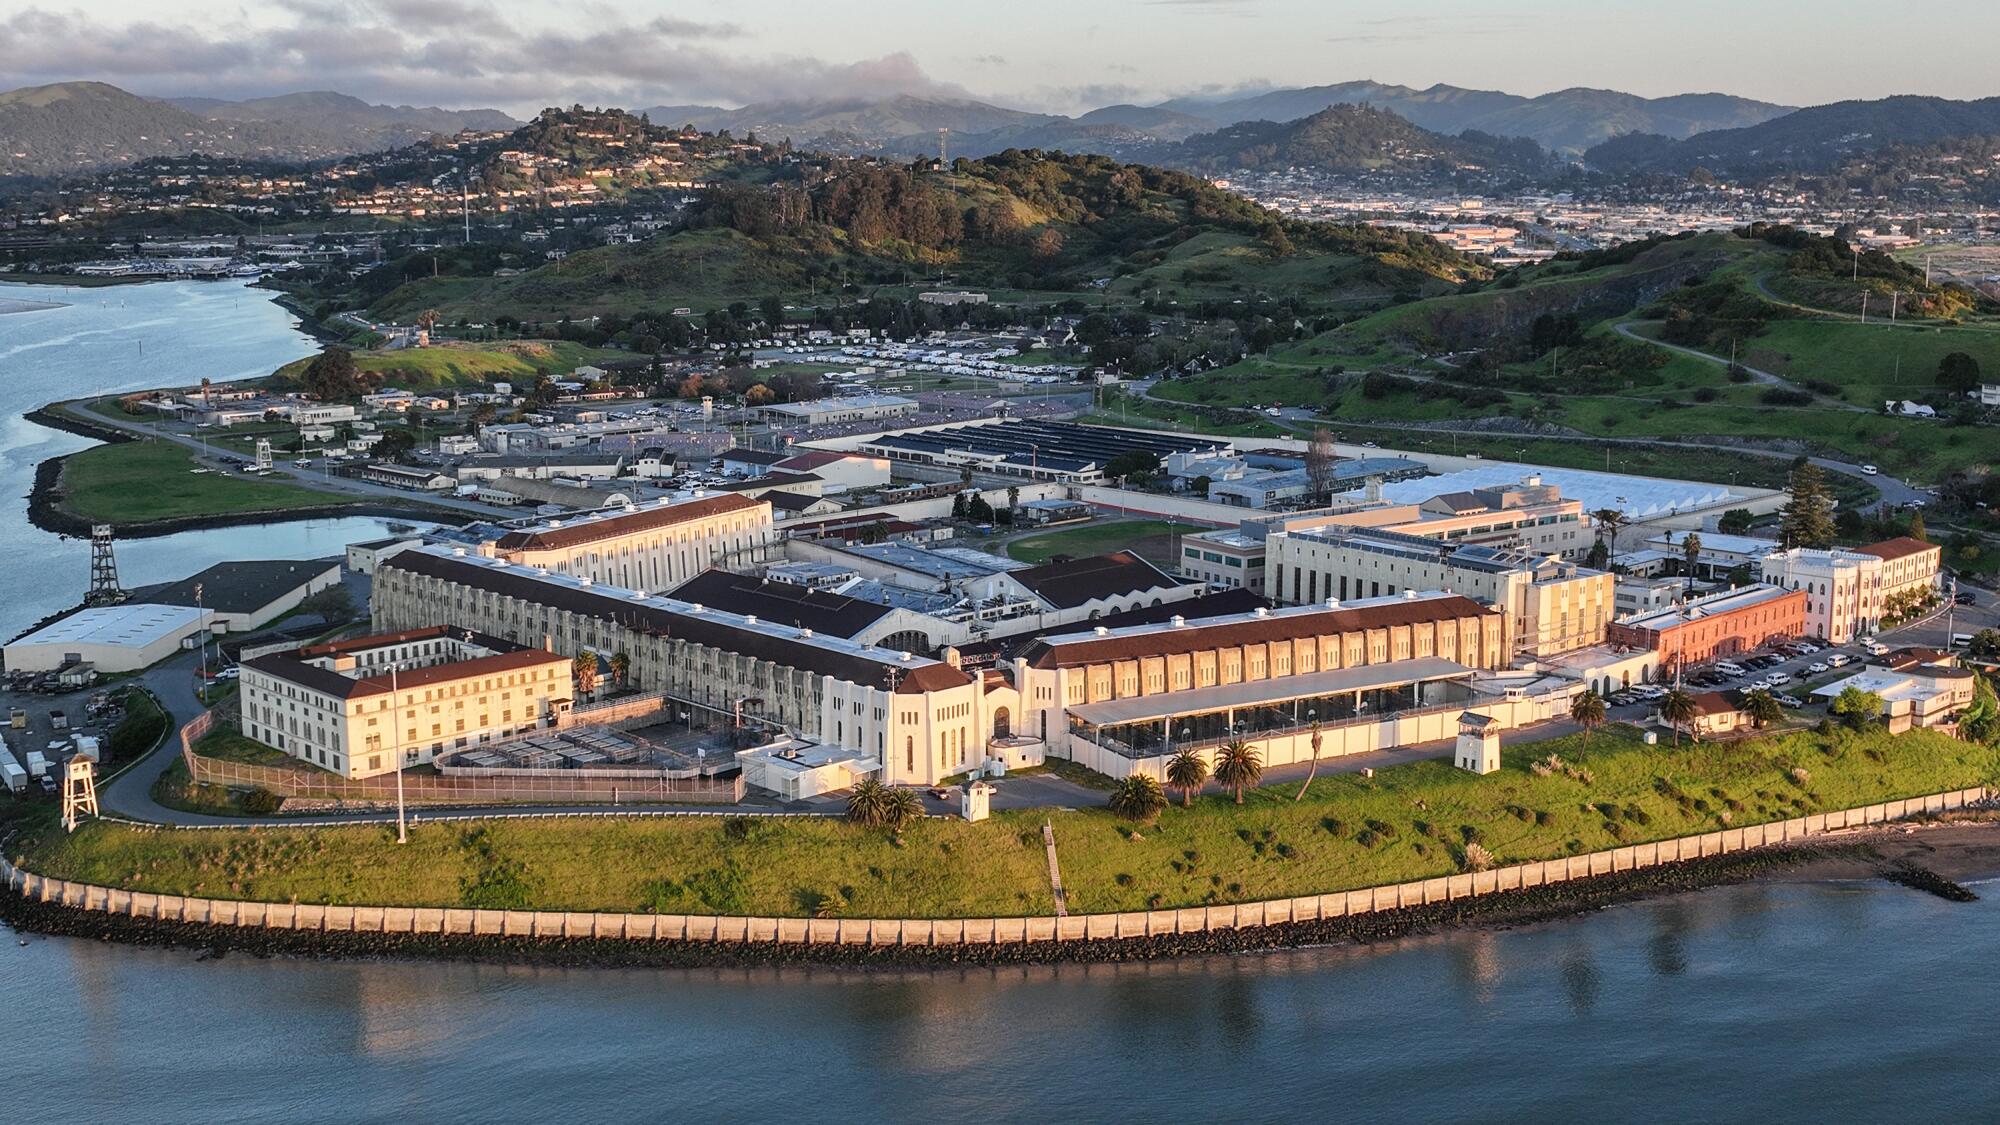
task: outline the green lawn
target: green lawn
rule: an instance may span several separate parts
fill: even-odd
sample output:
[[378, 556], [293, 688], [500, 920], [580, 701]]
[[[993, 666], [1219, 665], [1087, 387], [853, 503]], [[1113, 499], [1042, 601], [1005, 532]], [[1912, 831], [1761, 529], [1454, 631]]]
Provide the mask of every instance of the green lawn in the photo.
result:
[[196, 474], [193, 452], [177, 444], [158, 440], [105, 445], [82, 451], [63, 460], [61, 508], [81, 518], [121, 526], [182, 517], [288, 510], [341, 504], [341, 498], [286, 482], [282, 475], [266, 478], [247, 478], [213, 472]]
[[1988, 327], [1916, 327], [1846, 321], [1800, 319], [1773, 322], [1763, 334], [1745, 342], [1744, 362], [1796, 380], [1819, 379], [1839, 384], [1848, 402], [1878, 410], [1886, 399], [1914, 398], [1936, 392], [1935, 377], [1940, 359], [1954, 351], [1972, 355], [1989, 379], [2000, 379], [2000, 329]]
[[[1102, 809], [1005, 811], [978, 825], [942, 818], [912, 824], [899, 840], [834, 819], [697, 817], [661, 819], [504, 821], [418, 826], [400, 848], [391, 827], [157, 832], [99, 822], [65, 835], [45, 815], [26, 817], [12, 850], [29, 869], [60, 878], [157, 892], [299, 902], [752, 914], [945, 917], [1048, 913], [1052, 909], [1039, 827], [1053, 822], [1072, 911], [1108, 911], [1275, 898], [1375, 885], [1456, 872], [1468, 838], [1481, 842], [1501, 863], [1536, 860], [1996, 781], [1994, 750], [1934, 734], [1794, 734], [1739, 743], [1647, 747], [1632, 728], [1607, 728], [1585, 745], [1574, 736], [1508, 750], [1498, 774], [1478, 778], [1437, 761], [1319, 779], [1301, 803], [1291, 783], [1252, 791], [1240, 809], [1219, 795], [1171, 809], [1136, 833]], [[1553, 752], [1575, 772], [1536, 776], [1528, 764]]]
[[1130, 548], [1148, 557], [1167, 561], [1169, 551], [1148, 549], [1163, 545], [1169, 536], [1213, 530], [1204, 526], [1156, 520], [1126, 520], [1104, 523], [1094, 523], [1027, 536], [1008, 544], [1007, 550], [1010, 557], [1018, 561], [1040, 564], [1059, 554], [1080, 558]]
[[[517, 341], [475, 345], [449, 344], [433, 347], [355, 353], [356, 367], [362, 371], [382, 374], [385, 384], [413, 390], [495, 381], [528, 380], [537, 375], [565, 376], [579, 366], [617, 358], [632, 358], [630, 353], [588, 347], [568, 341]], [[279, 375], [296, 375], [311, 361], [307, 358], [280, 368]]]

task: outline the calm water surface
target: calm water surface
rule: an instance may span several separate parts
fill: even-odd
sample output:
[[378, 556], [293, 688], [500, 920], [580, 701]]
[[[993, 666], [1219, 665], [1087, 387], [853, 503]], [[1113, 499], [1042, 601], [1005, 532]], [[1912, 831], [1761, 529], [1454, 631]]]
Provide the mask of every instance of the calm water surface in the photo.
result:
[[[1882, 884], [1785, 884], [1721, 889], [1510, 933], [1460, 933], [1366, 949], [1342, 948], [1137, 966], [909, 974], [532, 970], [452, 965], [220, 960], [62, 939], [0, 940], [0, 1034], [15, 1065], [0, 1121], [38, 1122], [829, 1120], [1187, 1121], [1411, 1119], [1429, 1121], [1994, 1119], [2000, 1094], [1991, 1008], [2000, 991], [2000, 898], [1959, 906]], [[0, 622], [8, 634], [83, 593], [88, 550], [27, 527], [23, 503], [36, 461], [88, 444], [18, 418], [45, 400], [163, 383], [254, 376], [314, 350], [283, 311], [240, 285], [192, 283], [75, 291], [0, 285], [0, 300], [69, 300], [68, 309], [0, 316]], [[128, 582], [177, 577], [221, 558], [326, 554], [379, 528], [374, 520], [329, 520], [178, 535], [120, 546]]]
[[0, 1024], [45, 1080], [12, 1083], [9, 1117], [16, 1121], [775, 1120], [1197, 1121], [1201, 1120], [1654, 1121], [1992, 1120], [1999, 1090], [1991, 1008], [2000, 991], [2000, 898], [1959, 906], [1886, 885], [1784, 884], [1732, 888], [1640, 904], [1522, 931], [1454, 934], [1365, 949], [1341, 948], [1159, 964], [890, 975], [824, 971], [586, 971], [443, 965], [221, 960], [59, 939], [0, 947]]
[[[86, 289], [0, 283], [0, 310], [22, 301], [63, 304], [50, 310], [0, 314], [0, 636], [10, 636], [50, 613], [77, 603], [88, 588], [88, 543], [35, 530], [26, 520], [26, 500], [38, 462], [87, 447], [93, 442], [27, 422], [21, 415], [49, 401], [157, 386], [255, 377], [316, 351], [316, 345], [266, 293], [234, 281], [165, 283]], [[128, 586], [176, 579], [226, 558], [324, 557], [352, 541], [381, 534], [382, 521], [351, 518], [296, 521], [267, 527], [216, 529], [127, 542], [118, 547], [121, 578]]]

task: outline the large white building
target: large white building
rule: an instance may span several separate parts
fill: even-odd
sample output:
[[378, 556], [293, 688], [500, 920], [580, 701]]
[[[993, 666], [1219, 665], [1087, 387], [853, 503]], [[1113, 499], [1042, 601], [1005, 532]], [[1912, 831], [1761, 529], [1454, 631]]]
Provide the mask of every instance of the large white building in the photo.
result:
[[[1324, 729], [1327, 756], [1450, 737], [1457, 714], [1477, 696], [1471, 679], [1508, 664], [1501, 616], [1465, 597], [1434, 592], [1198, 619], [1179, 617], [1121, 628], [1083, 626], [1078, 633], [1035, 640], [989, 669], [968, 671], [951, 648], [939, 660], [818, 633], [812, 629], [434, 548], [419, 548], [382, 561], [375, 584], [376, 624], [387, 629], [437, 621], [536, 644], [546, 636], [558, 652], [625, 651], [635, 685], [723, 712], [750, 715], [803, 741], [862, 752], [889, 783], [927, 785], [996, 760], [1019, 768], [1063, 756], [1118, 777], [1137, 772], [1157, 777], [1170, 742], [1210, 751], [1231, 732], [1245, 733], [1275, 766], [1304, 759], [1315, 722]], [[1478, 703], [1507, 726], [1553, 717], [1566, 702], [1501, 693]], [[847, 755], [830, 755], [827, 779], [795, 778], [786, 785], [819, 792], [861, 772]], [[789, 761], [796, 772], [818, 759]]]
[[1464, 544], [1373, 528], [1330, 527], [1312, 530], [1272, 532], [1265, 541], [1269, 593], [1277, 601], [1306, 605], [1329, 597], [1343, 600], [1397, 595], [1407, 591], [1451, 590], [1490, 604], [1505, 613], [1510, 650], [1542, 656], [1601, 643], [1615, 610], [1615, 577], [1605, 572], [1581, 567], [1549, 552]]
[[1765, 555], [1761, 561], [1762, 582], [1806, 593], [1806, 634], [1834, 644], [1845, 644], [1878, 631], [1883, 613], [1883, 560], [1878, 556], [1842, 549], [1793, 548]]
[[761, 562], [775, 537], [771, 503], [734, 494], [700, 495], [683, 500], [664, 498], [648, 506], [549, 521], [481, 544], [479, 553], [521, 565], [638, 590], [659, 590], [678, 585], [710, 568]]
[[10, 671], [54, 671], [68, 664], [87, 663], [106, 673], [139, 671], [193, 645], [214, 617], [213, 611], [173, 605], [127, 604], [86, 608], [50, 624], [4, 646], [5, 664]]
[[253, 657], [240, 665], [240, 723], [244, 734], [305, 762], [350, 778], [365, 778], [432, 761], [437, 754], [547, 726], [572, 699], [571, 659], [466, 630], [434, 626]]

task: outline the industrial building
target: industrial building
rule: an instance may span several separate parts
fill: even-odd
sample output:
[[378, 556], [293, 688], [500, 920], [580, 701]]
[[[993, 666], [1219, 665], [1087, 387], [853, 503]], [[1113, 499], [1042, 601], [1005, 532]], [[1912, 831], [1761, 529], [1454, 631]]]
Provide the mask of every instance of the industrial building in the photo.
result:
[[139, 671], [194, 645], [205, 632], [213, 611], [180, 606], [129, 603], [86, 608], [34, 631], [4, 646], [4, 659], [9, 671], [39, 672], [54, 671], [73, 664], [91, 664], [102, 674]]
[[312, 595], [341, 583], [341, 562], [332, 560], [312, 561], [262, 560], [219, 563], [179, 582], [134, 591], [132, 600], [149, 604], [204, 608], [210, 611], [212, 632], [242, 634], [262, 627], [293, 610]]
[[882, 421], [915, 416], [921, 407], [916, 400], [890, 395], [846, 395], [802, 402], [767, 406], [763, 408], [764, 417], [774, 424], [785, 426], [811, 426], [870, 421]]

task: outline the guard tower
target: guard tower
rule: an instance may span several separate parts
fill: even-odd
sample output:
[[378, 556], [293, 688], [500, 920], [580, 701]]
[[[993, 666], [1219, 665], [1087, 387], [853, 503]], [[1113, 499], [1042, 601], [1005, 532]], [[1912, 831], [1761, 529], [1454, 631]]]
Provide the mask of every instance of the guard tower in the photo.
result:
[[990, 798], [996, 791], [995, 787], [982, 780], [973, 780], [961, 790], [961, 814], [968, 822], [978, 822], [987, 819], [990, 814]]
[[94, 763], [89, 759], [78, 754], [65, 762], [61, 800], [61, 822], [66, 831], [74, 832], [84, 816], [95, 817], [99, 815], [99, 806], [94, 780]]
[[1454, 762], [1459, 768], [1481, 775], [1497, 772], [1500, 768], [1499, 722], [1490, 716], [1468, 711], [1460, 715]]
[[260, 471], [269, 471], [272, 467], [272, 447], [268, 438], [259, 438], [256, 443], [255, 450], [255, 468]]
[[123, 602], [127, 596], [120, 586], [112, 543], [112, 527], [108, 524], [97, 524], [92, 527], [91, 584], [85, 600], [88, 605], [109, 605]]

